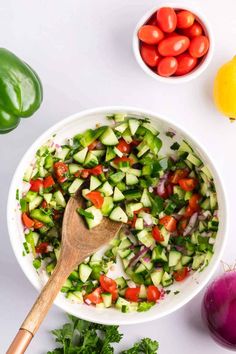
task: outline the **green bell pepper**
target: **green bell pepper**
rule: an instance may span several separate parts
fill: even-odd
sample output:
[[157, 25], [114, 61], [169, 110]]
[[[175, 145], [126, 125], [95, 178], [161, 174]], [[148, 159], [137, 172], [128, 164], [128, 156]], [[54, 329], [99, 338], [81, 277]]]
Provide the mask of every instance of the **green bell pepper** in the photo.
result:
[[43, 91], [41, 82], [38, 76], [30, 66], [6, 49], [0, 47], [0, 134], [7, 133], [16, 128], [20, 122], [20, 118], [30, 117], [39, 108], [43, 98]]

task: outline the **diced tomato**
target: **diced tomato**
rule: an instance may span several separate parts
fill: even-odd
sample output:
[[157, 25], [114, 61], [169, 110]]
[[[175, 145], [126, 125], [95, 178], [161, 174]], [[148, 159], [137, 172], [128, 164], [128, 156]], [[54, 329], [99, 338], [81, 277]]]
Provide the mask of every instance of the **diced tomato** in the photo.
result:
[[169, 177], [169, 181], [173, 184], [178, 184], [179, 180], [184, 178], [188, 176], [189, 173], [188, 169], [178, 169]]
[[102, 206], [104, 201], [104, 197], [102, 196], [101, 192], [97, 191], [92, 191], [87, 194], [86, 193], [86, 198], [90, 200], [94, 205], [96, 208], [101, 209]]
[[96, 176], [97, 175], [99, 175], [103, 173], [103, 170], [102, 165], [97, 165], [97, 166], [90, 169], [89, 168], [89, 173]]
[[112, 301], [115, 302], [117, 300], [118, 296], [118, 289], [114, 289], [116, 290], [111, 291], [112, 297]]
[[133, 228], [134, 230], [137, 219], [137, 215], [135, 213], [134, 216], [132, 220], [130, 226], [131, 224], [131, 228]]
[[161, 293], [157, 287], [153, 285], [149, 285], [147, 288], [147, 300], [150, 302], [157, 302], [159, 299], [161, 295]]
[[48, 205], [46, 201], [44, 199], [41, 204], [42, 209], [43, 208], [47, 208]]
[[93, 304], [98, 304], [102, 302], [102, 296], [101, 298], [102, 289], [99, 287], [97, 288], [91, 293], [87, 295], [85, 295], [84, 299], [86, 303], [86, 300], [90, 300], [88, 301]]
[[36, 253], [43, 254], [44, 254], [48, 252], [48, 244], [47, 242], [43, 242], [41, 243], [37, 246], [35, 248]]
[[112, 293], [115, 289], [116, 291], [117, 285], [116, 281], [110, 278], [105, 275], [100, 275], [99, 281], [102, 288], [105, 292], [107, 292]]
[[189, 200], [189, 205], [191, 208], [192, 209], [195, 211], [199, 211], [200, 210], [200, 206], [199, 203], [201, 199], [201, 196], [199, 194], [195, 193], [196, 194], [193, 194]]
[[43, 186], [45, 189], [48, 188], [52, 187], [55, 183], [55, 182], [52, 176], [50, 175], [46, 177], [45, 177], [43, 181]]
[[137, 140], [133, 140], [130, 145], [132, 146], [130, 147], [135, 147], [139, 145], [141, 141]]
[[30, 185], [30, 190], [35, 192], [39, 192], [41, 188], [42, 190], [43, 186], [43, 181], [41, 179], [37, 179], [35, 180], [31, 180], [30, 183], [31, 187]]
[[182, 178], [184, 179], [180, 179], [179, 182], [178, 182], [181, 188], [186, 191], [191, 191], [196, 188], [196, 187], [198, 183], [197, 179], [193, 178]]
[[188, 205], [185, 210], [184, 216], [187, 217], [191, 217], [195, 212], [196, 211], [189, 206], [191, 205]]
[[154, 239], [158, 242], [160, 242], [164, 241], [164, 238], [159, 229], [157, 226], [154, 226], [152, 230], [152, 235]]
[[139, 295], [140, 291], [140, 287], [135, 287], [137, 288], [127, 288], [125, 292], [125, 298], [130, 301], [137, 302], [138, 300]]
[[189, 271], [187, 267], [183, 267], [183, 268], [179, 270], [174, 272], [173, 275], [174, 278], [176, 282], [183, 281], [188, 275], [188, 273]]
[[68, 172], [68, 165], [64, 163], [59, 161], [59, 162], [54, 163], [54, 171], [57, 179], [59, 183], [62, 183], [66, 181], [67, 180], [67, 176], [66, 176]]
[[113, 160], [116, 165], [119, 165], [120, 162], [124, 162], [126, 161], [130, 163], [128, 164], [132, 165], [134, 162], [132, 158], [126, 157], [122, 156], [124, 157], [118, 157]]
[[28, 213], [22, 213], [22, 221], [25, 227], [28, 228], [32, 228], [34, 225], [34, 221], [26, 214]]
[[75, 177], [79, 177], [79, 176], [84, 179], [88, 178], [88, 177], [90, 174], [89, 169], [84, 169], [84, 170], [76, 172], [75, 175]]
[[150, 213], [150, 208], [148, 207], [144, 207], [139, 209], [135, 211], [134, 210], [134, 214], [136, 214], [136, 215], [140, 213], [142, 211], [147, 212], [145, 213]]
[[178, 230], [180, 234], [184, 231], [188, 224], [189, 218], [187, 217], [182, 217], [178, 223]]
[[122, 137], [119, 141], [119, 144], [117, 145], [117, 149], [123, 153], [129, 154], [131, 149], [130, 143], [129, 145]]
[[176, 229], [177, 223], [174, 217], [170, 216], [167, 215], [167, 216], [162, 217], [159, 221], [159, 223], [165, 227], [167, 231], [172, 232], [174, 232]]
[[96, 139], [94, 142], [92, 142], [89, 146], [88, 144], [88, 149], [89, 151], [94, 150], [98, 142], [97, 141]]
[[37, 220], [34, 220], [34, 227], [33, 225], [34, 229], [39, 229], [45, 225], [41, 222]]

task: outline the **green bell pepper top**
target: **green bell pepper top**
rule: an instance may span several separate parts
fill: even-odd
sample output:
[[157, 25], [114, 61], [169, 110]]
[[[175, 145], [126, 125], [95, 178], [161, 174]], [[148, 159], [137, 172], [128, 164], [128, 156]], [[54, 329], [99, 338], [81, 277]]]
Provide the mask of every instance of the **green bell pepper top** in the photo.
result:
[[3, 48], [0, 48], [0, 134], [7, 133], [16, 128], [19, 123], [21, 118], [29, 117], [40, 107], [43, 97], [43, 91], [41, 82], [38, 76], [31, 67], [9, 51]]

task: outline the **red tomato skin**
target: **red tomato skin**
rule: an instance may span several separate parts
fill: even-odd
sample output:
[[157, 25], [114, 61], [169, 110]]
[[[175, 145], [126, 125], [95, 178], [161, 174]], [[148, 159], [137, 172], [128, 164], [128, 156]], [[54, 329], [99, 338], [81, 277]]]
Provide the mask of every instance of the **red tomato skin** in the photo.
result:
[[159, 44], [158, 47], [158, 52], [163, 56], [176, 56], [181, 54], [187, 50], [190, 44], [190, 41], [188, 37], [180, 35], [176, 36], [171, 36], [168, 38], [163, 39]]
[[157, 12], [156, 17], [157, 23], [160, 28], [163, 32], [169, 33], [174, 31], [176, 27], [177, 21], [177, 17], [175, 12], [173, 8], [167, 7], [161, 7]]
[[170, 183], [174, 184], [178, 184], [178, 182], [179, 180], [188, 176], [189, 172], [187, 168], [183, 169], [176, 169], [175, 171], [169, 178]]
[[103, 290], [107, 292], [112, 292], [116, 290], [117, 286], [116, 282], [112, 279], [108, 277], [105, 275], [100, 275], [99, 281]]
[[96, 289], [91, 293], [87, 295], [86, 294], [84, 298], [85, 300], [87, 299], [93, 304], [98, 304], [102, 302], [102, 296], [101, 298], [102, 289], [99, 287]]
[[39, 192], [40, 189], [43, 188], [43, 181], [39, 179], [35, 179], [37, 180], [31, 180], [30, 183], [31, 187], [30, 185], [30, 190], [35, 192]]
[[191, 27], [184, 29], [180, 32], [184, 35], [185, 35], [191, 39], [195, 37], [199, 36], [203, 34], [203, 30], [201, 25], [197, 22], [195, 21]]
[[165, 227], [167, 231], [172, 232], [176, 231], [177, 223], [174, 217], [170, 216], [165, 216], [163, 217], [159, 220], [159, 223]]
[[35, 248], [36, 253], [43, 254], [48, 253], [48, 244], [47, 242], [43, 242], [41, 243], [37, 246]]
[[153, 285], [149, 285], [147, 289], [147, 300], [150, 302], [157, 302], [159, 299], [161, 295], [161, 293], [157, 287]]
[[195, 18], [195, 16], [190, 12], [186, 10], [184, 10], [177, 13], [177, 28], [183, 29], [191, 27], [193, 25]]
[[149, 25], [157, 26], [156, 16], [156, 12], [155, 14], [151, 16], [151, 17], [147, 22], [146, 24]]
[[183, 268], [178, 271], [174, 272], [173, 276], [174, 276], [175, 281], [180, 282], [178, 281], [183, 281], [188, 275], [188, 269], [189, 268], [185, 267]]
[[175, 74], [176, 76], [180, 76], [185, 75], [192, 71], [196, 66], [198, 61], [197, 58], [192, 57], [190, 54], [186, 53], [182, 53], [182, 54], [177, 57], [176, 57], [178, 64], [177, 70], [176, 70]]
[[104, 201], [104, 197], [102, 195], [99, 191], [92, 191], [87, 194], [86, 193], [86, 198], [90, 200], [94, 205], [96, 208], [101, 209], [102, 206]]
[[164, 241], [164, 238], [159, 229], [157, 226], [154, 226], [152, 230], [152, 235], [154, 239], [158, 242], [160, 242]]
[[145, 25], [141, 27], [138, 32], [138, 38], [143, 42], [147, 44], [152, 44], [150, 45], [156, 44], [165, 37], [164, 36], [163, 32], [156, 26], [148, 25]]
[[178, 64], [176, 58], [169, 56], [171, 57], [167, 57], [160, 59], [157, 70], [158, 75], [165, 77], [167, 77], [171, 76], [176, 72]]
[[126, 143], [126, 142], [122, 137], [119, 141], [118, 146], [117, 144], [117, 149], [121, 151], [123, 153], [129, 154], [131, 150], [131, 148], [130, 144]]
[[28, 214], [24, 212], [23, 214], [22, 212], [22, 221], [25, 227], [28, 228], [32, 228], [34, 225], [34, 221], [27, 215]]
[[201, 196], [199, 194], [195, 193], [196, 194], [193, 194], [189, 200], [189, 205], [191, 208], [192, 209], [195, 211], [199, 211], [200, 210], [200, 206], [199, 203], [201, 199]]
[[198, 181], [196, 179], [192, 178], [184, 178], [180, 180], [178, 181], [180, 182], [178, 182], [181, 188], [186, 191], [190, 191], [194, 190], [198, 183]]
[[143, 60], [148, 66], [153, 67], [157, 66], [158, 62], [160, 59], [160, 55], [159, 55], [156, 47], [152, 45], [148, 45], [144, 43], [142, 45], [141, 43], [140, 50], [141, 56]]
[[130, 301], [137, 302], [138, 300], [139, 295], [140, 291], [140, 287], [135, 287], [137, 288], [127, 288], [125, 292], [125, 298]]
[[194, 37], [191, 41], [189, 48], [189, 52], [192, 57], [199, 58], [205, 55], [207, 52], [209, 48], [209, 41], [207, 37], [202, 35], [200, 36]]

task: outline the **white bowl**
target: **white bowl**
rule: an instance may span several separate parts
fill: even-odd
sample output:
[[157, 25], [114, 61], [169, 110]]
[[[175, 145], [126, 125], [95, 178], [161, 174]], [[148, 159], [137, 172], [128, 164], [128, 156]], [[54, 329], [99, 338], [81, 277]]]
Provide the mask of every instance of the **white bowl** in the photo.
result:
[[184, 282], [172, 285], [171, 289], [181, 291], [178, 295], [169, 295], [162, 301], [152, 308], [147, 312], [123, 313], [113, 308], [109, 309], [97, 309], [92, 306], [73, 304], [60, 293], [56, 299], [55, 304], [65, 311], [81, 318], [91, 321], [106, 324], [130, 324], [139, 323], [156, 319], [171, 313], [190, 301], [206, 284], [215, 271], [221, 257], [226, 240], [226, 232], [227, 218], [225, 196], [221, 180], [213, 165], [213, 160], [205, 153], [203, 148], [188, 134], [167, 119], [162, 117], [160, 118], [157, 114], [140, 109], [130, 107], [117, 106], [98, 108], [77, 113], [61, 121], [49, 129], [35, 141], [25, 154], [19, 164], [13, 177], [9, 193], [7, 212], [8, 227], [12, 246], [17, 259], [22, 269], [29, 280], [38, 291], [42, 287], [42, 283], [32, 264], [32, 255], [22, 256], [24, 236], [22, 223], [18, 203], [16, 199], [16, 189], [22, 190], [24, 184], [22, 180], [24, 172], [33, 160], [36, 150], [55, 134], [54, 141], [61, 143], [65, 139], [83, 131], [88, 128], [94, 128], [96, 123], [105, 124], [109, 124], [105, 116], [112, 113], [123, 112], [137, 117], [145, 116], [150, 118], [153, 125], [157, 127], [161, 134], [162, 140], [168, 139], [164, 133], [170, 128], [174, 129], [177, 133], [176, 140], [186, 139], [190, 143], [213, 173], [218, 197], [220, 224], [218, 234], [215, 245], [215, 252], [209, 265], [204, 271], [188, 277]]
[[[133, 36], [133, 50], [136, 60], [145, 73], [157, 80], [161, 82], [168, 83], [180, 83], [187, 82], [197, 77], [205, 71], [213, 57], [214, 43], [214, 38], [211, 27], [209, 23], [202, 13], [201, 13], [195, 8], [191, 5], [184, 3], [179, 2], [173, 3], [165, 2], [161, 2], [160, 5], [155, 7], [150, 10], [141, 18], [136, 27]], [[163, 77], [154, 72], [146, 65], [141, 56], [140, 51], [140, 42], [138, 38], [138, 32], [141, 26], [143, 26], [154, 13], [162, 7], [171, 7], [177, 10], [182, 10], [180, 9], [188, 10], [194, 14], [196, 18], [202, 26], [205, 33], [209, 40], [210, 45], [207, 54], [203, 58], [200, 64], [199, 64], [189, 73], [183, 76], [179, 76]]]

